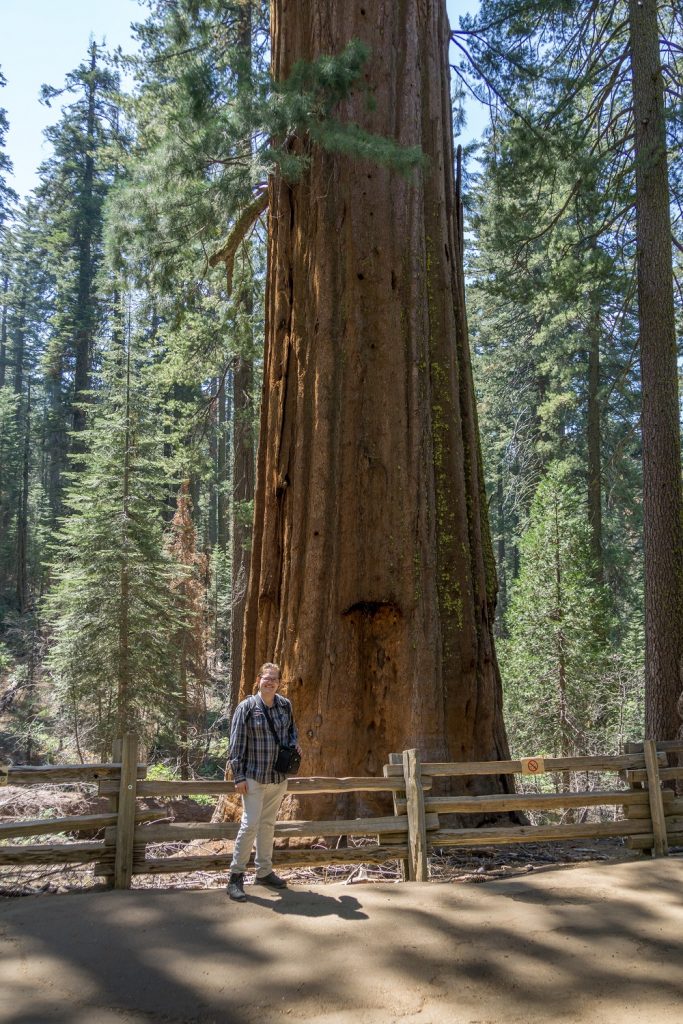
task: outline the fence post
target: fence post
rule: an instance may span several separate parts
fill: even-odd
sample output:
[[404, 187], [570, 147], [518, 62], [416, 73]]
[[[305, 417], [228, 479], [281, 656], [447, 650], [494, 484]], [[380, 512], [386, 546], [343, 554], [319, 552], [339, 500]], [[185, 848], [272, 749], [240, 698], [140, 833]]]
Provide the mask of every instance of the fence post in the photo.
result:
[[[116, 826], [105, 829], [104, 845], [110, 853], [113, 848], [115, 854], [115, 848]], [[118, 737], [113, 741], [112, 752], [112, 763], [116, 764], [121, 762], [122, 752], [122, 738]], [[118, 815], [119, 798], [118, 795], [110, 794], [107, 798], [108, 808], [111, 813]], [[111, 864], [111, 873], [105, 876], [105, 883], [108, 888], [112, 888], [114, 884], [113, 867], [113, 861]]]
[[647, 775], [649, 800], [654, 839], [653, 856], [666, 856], [668, 852], [668, 842], [656, 746], [656, 742], [652, 740], [644, 740], [643, 750]]
[[421, 764], [419, 752], [415, 749], [403, 750], [403, 764], [407, 803], [409, 860], [409, 880], [428, 881], [427, 843], [424, 798], [421, 776]]
[[134, 734], [128, 733], [123, 737], [121, 757], [121, 772], [118, 802], [118, 814], [114, 871], [114, 889], [129, 889], [131, 883], [133, 863], [133, 849], [135, 825], [138, 743], [137, 738]]
[[[406, 881], [409, 877], [409, 860], [400, 859], [398, 863], [402, 881]], [[389, 765], [403, 765], [403, 758], [402, 753], [394, 752], [388, 754]], [[392, 790], [392, 797], [394, 814], [398, 815], [402, 813], [399, 803], [398, 793]], [[384, 771], [385, 778], [387, 776], [386, 765]], [[383, 841], [387, 841], [386, 835]]]

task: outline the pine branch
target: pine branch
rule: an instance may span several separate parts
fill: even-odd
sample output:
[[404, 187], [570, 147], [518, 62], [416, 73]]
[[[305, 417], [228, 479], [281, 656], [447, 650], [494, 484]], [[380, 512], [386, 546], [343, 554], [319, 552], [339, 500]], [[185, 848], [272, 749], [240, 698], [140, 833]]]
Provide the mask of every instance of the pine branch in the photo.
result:
[[234, 262], [237, 250], [244, 239], [260, 215], [267, 209], [269, 201], [268, 191], [265, 187], [244, 211], [232, 228], [225, 241], [209, 258], [209, 266], [214, 267], [221, 262], [225, 263], [227, 295], [231, 295], [234, 269]]
[[[535, 135], [540, 137], [532, 123], [518, 110], [508, 101], [503, 92], [498, 89], [490, 78], [479, 64], [475, 60], [472, 54], [465, 46], [452, 36], [453, 42], [462, 52], [485, 84], [490, 93], [496, 96], [499, 101], [503, 104], [504, 108], [524, 123], [527, 128]], [[490, 100], [487, 105], [492, 107]], [[450, 66], [455, 70], [455, 65]]]
[[574, 183], [565, 201], [548, 222], [536, 233], [524, 239], [523, 246], [527, 247], [550, 232], [560, 220], [570, 205], [572, 201], [577, 195], [582, 184], [582, 179], [578, 178]]

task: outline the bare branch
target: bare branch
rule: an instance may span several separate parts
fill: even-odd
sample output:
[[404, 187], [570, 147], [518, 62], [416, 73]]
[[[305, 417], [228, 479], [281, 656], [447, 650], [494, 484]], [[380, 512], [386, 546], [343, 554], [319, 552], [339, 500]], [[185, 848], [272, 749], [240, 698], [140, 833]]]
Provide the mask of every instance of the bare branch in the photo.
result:
[[260, 215], [267, 209], [269, 200], [267, 188], [264, 188], [244, 211], [235, 223], [223, 244], [209, 257], [209, 266], [214, 267], [221, 262], [225, 264], [227, 282], [226, 286], [228, 295], [231, 294], [235, 255], [239, 246]]

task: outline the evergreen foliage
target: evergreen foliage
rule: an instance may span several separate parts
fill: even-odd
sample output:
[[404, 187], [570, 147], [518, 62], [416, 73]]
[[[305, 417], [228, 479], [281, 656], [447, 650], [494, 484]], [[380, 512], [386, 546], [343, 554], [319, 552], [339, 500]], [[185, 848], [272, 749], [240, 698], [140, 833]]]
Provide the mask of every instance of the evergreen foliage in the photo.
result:
[[129, 339], [125, 347], [113, 347], [105, 353], [99, 399], [85, 431], [85, 448], [64, 501], [68, 514], [61, 517], [54, 548], [54, 584], [46, 606], [54, 637], [48, 660], [59, 708], [74, 731], [80, 750], [96, 750], [106, 756], [115, 737], [131, 730], [149, 738], [157, 728], [175, 718], [178, 706], [176, 637], [184, 622], [172, 593], [173, 568], [162, 546], [162, 508], [168, 483], [163, 460], [163, 443], [146, 377], [147, 356], [140, 339]]
[[49, 328], [44, 341], [44, 366], [49, 427], [49, 498], [54, 522], [62, 510], [62, 476], [69, 451], [81, 447], [77, 434], [85, 425], [87, 396], [92, 384], [91, 376], [96, 360], [96, 341], [106, 331], [108, 307], [104, 300], [103, 269], [103, 210], [105, 198], [116, 176], [117, 160], [113, 145], [119, 138], [118, 76], [108, 68], [99, 47], [91, 41], [88, 60], [67, 75], [63, 88], [43, 86], [42, 99], [49, 106], [56, 97], [75, 97], [63, 107], [58, 122], [44, 132], [53, 149], [53, 153], [40, 169], [41, 179], [35, 195], [42, 211], [43, 241], [46, 263], [53, 275]]
[[[12, 163], [5, 151], [6, 135], [9, 125], [6, 110], [0, 106], [0, 239], [13, 204], [17, 198], [16, 194], [7, 181], [7, 176], [12, 174]], [[6, 85], [6, 80], [0, 70], [0, 88]]]
[[[533, 257], [541, 240], [560, 242], [577, 263], [570, 279], [581, 282], [593, 322], [587, 375], [587, 487], [594, 551], [600, 555], [599, 577], [609, 573], [619, 610], [615, 639], [623, 638], [629, 608], [640, 601], [627, 567], [640, 552], [640, 536], [628, 531], [642, 501], [634, 455], [643, 466], [643, 527], [648, 618], [646, 627], [649, 729], [660, 735], [674, 735], [679, 726], [675, 705], [680, 689], [681, 528], [680, 449], [668, 208], [674, 207], [674, 231], [680, 224], [680, 140], [670, 127], [678, 121], [681, 96], [681, 17], [674, 4], [566, 4], [559, 0], [527, 4], [514, 0], [484, 0], [476, 18], [464, 18], [453, 37], [462, 55], [457, 72], [467, 76], [466, 62], [471, 60], [482, 96], [487, 95], [495, 111], [491, 146], [498, 184], [511, 184], [516, 198], [493, 217], [501, 226], [492, 251], [514, 251], [515, 268], [524, 284], [535, 283]], [[571, 409], [571, 389], [559, 388], [550, 400], [536, 404], [538, 414], [562, 420]], [[625, 517], [619, 507], [624, 492], [637, 495]], [[548, 263], [556, 287], [561, 262], [551, 257]], [[540, 324], [554, 326], [550, 309], [541, 310]], [[613, 543], [603, 564], [603, 536]], [[619, 407], [618, 417], [606, 415], [608, 402]], [[660, 494], [671, 491], [665, 512]], [[542, 303], [554, 290], [542, 287]], [[538, 304], [525, 299], [526, 308], [538, 310]], [[633, 372], [637, 347], [641, 364]], [[624, 453], [632, 468], [624, 474]], [[539, 337], [538, 317], [531, 335]]]
[[512, 589], [507, 618], [507, 638], [499, 644], [499, 654], [505, 686], [506, 720], [514, 757], [536, 753], [564, 757], [608, 749], [617, 751], [625, 736], [638, 734], [641, 726], [642, 676], [625, 654], [615, 663], [607, 641], [610, 631], [608, 594], [596, 580], [592, 565], [585, 503], [564, 466], [553, 463], [542, 477], [533, 500], [528, 527], [521, 541], [519, 576]]
[[[489, 138], [483, 152], [483, 169], [474, 198], [472, 222], [475, 242], [468, 261], [471, 277], [470, 314], [480, 401], [480, 417], [492, 505], [494, 532], [498, 534], [500, 572], [503, 582], [516, 574], [518, 543], [541, 472], [552, 461], [569, 460], [577, 486], [591, 487], [590, 448], [599, 449], [602, 499], [600, 510], [602, 541], [597, 574], [609, 579], [617, 607], [634, 599], [622, 572], [637, 556], [636, 532], [623, 532], [619, 524], [624, 504], [639, 517], [641, 480], [638, 423], [640, 375], [634, 353], [637, 348], [637, 325], [633, 303], [633, 250], [611, 231], [595, 231], [603, 223], [602, 182], [593, 174], [593, 189], [585, 188], [553, 224], [558, 194], [563, 195], [574, 166], [557, 152], [549, 176], [537, 175], [533, 191], [527, 186], [532, 167], [525, 153], [526, 131], [516, 118], [500, 120], [507, 130]], [[600, 416], [591, 439], [591, 402]], [[588, 373], [592, 356], [598, 364], [596, 381]]]
[[[238, 643], [253, 504], [252, 471], [262, 369], [266, 235], [262, 201], [270, 174], [299, 181], [315, 145], [349, 160], [379, 162], [409, 176], [423, 167], [422, 153], [370, 133], [344, 116], [344, 102], [363, 89], [363, 69], [378, 56], [353, 39], [342, 52], [295, 65], [284, 82], [270, 75], [266, 0], [149, 0], [137, 32], [141, 52], [126, 62], [136, 81], [134, 95], [122, 97], [116, 64], [95, 42], [61, 88], [43, 87], [43, 101], [68, 100], [45, 136], [52, 149], [34, 194], [19, 203], [10, 186], [6, 111], [0, 111], [0, 745], [22, 759], [55, 755], [74, 738], [81, 756], [108, 756], [114, 735], [132, 727], [158, 752], [178, 758], [183, 778], [198, 767], [208, 748], [207, 721], [229, 702], [240, 659]], [[641, 402], [636, 274], [634, 121], [626, 5], [559, 0], [483, 0], [478, 15], [462, 19], [453, 36], [458, 89], [472, 91], [489, 105], [493, 119], [470, 176], [467, 293], [488, 496], [500, 584], [497, 626], [511, 740], [515, 753], [585, 753], [643, 735], [643, 508]], [[657, 3], [666, 91], [666, 127], [680, 337], [683, 203], [683, 17], [676, 3]], [[122, 311], [122, 294], [130, 294], [134, 323]]]
[[178, 493], [176, 511], [167, 536], [166, 551], [179, 568], [171, 586], [178, 610], [178, 628], [174, 637], [174, 647], [178, 654], [177, 682], [178, 692], [178, 733], [177, 742], [180, 749], [180, 762], [181, 778], [188, 779], [190, 766], [196, 759], [206, 720], [208, 672], [207, 655], [207, 613], [206, 600], [207, 590], [206, 579], [209, 569], [207, 556], [196, 551], [196, 529], [192, 519], [188, 482], [184, 481]]

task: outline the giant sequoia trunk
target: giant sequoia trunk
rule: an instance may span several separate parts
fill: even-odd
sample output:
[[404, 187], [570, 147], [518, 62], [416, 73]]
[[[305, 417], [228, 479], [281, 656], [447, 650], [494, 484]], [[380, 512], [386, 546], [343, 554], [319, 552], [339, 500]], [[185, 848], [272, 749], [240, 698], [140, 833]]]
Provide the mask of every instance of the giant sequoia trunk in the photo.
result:
[[646, 736], [657, 739], [673, 739], [681, 723], [676, 706], [681, 690], [680, 668], [683, 651], [683, 498], [681, 486], [680, 412], [673, 288], [672, 253], [664, 105], [664, 87], [660, 58], [656, 0], [630, 0], [629, 7], [635, 132], [638, 295], [642, 393], [643, 482], [645, 588], [646, 676]]
[[379, 774], [389, 752], [416, 746], [424, 759], [507, 758], [508, 750], [502, 717], [500, 680], [492, 641], [495, 576], [485, 504], [463, 294], [461, 224], [455, 188], [448, 59], [449, 30], [443, 0], [351, 4], [337, 0], [275, 0], [271, 6], [274, 77], [286, 77], [295, 61], [338, 52], [354, 37], [373, 48], [364, 77], [375, 104], [371, 113], [363, 94], [346, 103], [340, 114], [403, 143], [421, 146], [429, 161], [427, 171], [408, 180], [368, 162], [310, 149], [310, 168], [295, 186], [277, 177], [271, 181], [264, 382], [255, 504], [255, 525], [246, 615], [241, 697], [251, 691], [258, 666], [271, 658], [282, 664], [284, 689], [294, 703], [305, 753], [302, 771], [332, 775]]

